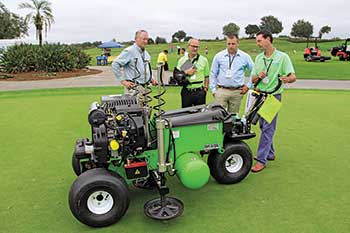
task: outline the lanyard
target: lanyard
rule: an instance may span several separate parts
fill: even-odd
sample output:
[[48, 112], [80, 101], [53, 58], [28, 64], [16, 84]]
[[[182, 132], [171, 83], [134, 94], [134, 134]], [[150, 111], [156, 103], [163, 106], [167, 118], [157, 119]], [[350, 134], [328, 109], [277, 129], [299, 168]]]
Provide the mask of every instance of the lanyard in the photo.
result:
[[199, 56], [201, 55], [197, 54], [196, 57], [195, 56], [193, 60], [190, 60], [193, 65], [195, 65], [195, 63], [197, 63], [199, 59]]
[[229, 69], [231, 69], [231, 67], [236, 56], [237, 55], [232, 56], [232, 60], [231, 61], [231, 57], [229, 54]]
[[[140, 53], [143, 63], [144, 67], [144, 80], [146, 84], [147, 79], [146, 81], [147, 75], [147, 66], [148, 66], [150, 74], [151, 79], [152, 78], [150, 66], [150, 64], [148, 60], [146, 60], [145, 55], [145, 50], [141, 50]], [[137, 57], [136, 60], [137, 62]]]
[[264, 63], [266, 70], [266, 76], [268, 76], [268, 73], [270, 68], [273, 61], [273, 59], [271, 59], [270, 63], [267, 65], [266, 59], [264, 57], [263, 61], [264, 59]]

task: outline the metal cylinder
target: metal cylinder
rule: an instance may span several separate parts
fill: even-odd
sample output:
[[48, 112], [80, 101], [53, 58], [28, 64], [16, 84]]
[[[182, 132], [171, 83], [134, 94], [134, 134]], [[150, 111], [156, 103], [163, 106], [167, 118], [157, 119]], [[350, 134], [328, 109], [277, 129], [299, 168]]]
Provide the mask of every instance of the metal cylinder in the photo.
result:
[[93, 102], [90, 107], [89, 109], [88, 118], [88, 122], [89, 122], [91, 126], [97, 127], [105, 122], [107, 118], [103, 110], [99, 108], [99, 104], [97, 102]]
[[166, 162], [165, 149], [164, 134], [165, 124], [165, 120], [161, 119], [157, 119], [156, 121], [157, 137], [158, 155], [158, 171], [162, 173], [162, 172], [166, 172]]
[[186, 153], [181, 155], [176, 159], [175, 168], [177, 172], [176, 173], [182, 184], [186, 187], [190, 189], [198, 189], [202, 187], [209, 181], [210, 175], [210, 171], [208, 166], [197, 154], [191, 153]]

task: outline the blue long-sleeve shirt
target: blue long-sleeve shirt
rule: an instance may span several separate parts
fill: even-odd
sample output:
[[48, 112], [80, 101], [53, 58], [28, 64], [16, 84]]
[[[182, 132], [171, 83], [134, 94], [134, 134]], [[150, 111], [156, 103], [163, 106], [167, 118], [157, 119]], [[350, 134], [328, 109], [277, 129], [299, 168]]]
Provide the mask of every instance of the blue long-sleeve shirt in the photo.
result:
[[112, 69], [115, 75], [119, 81], [128, 80], [142, 84], [148, 83], [152, 79], [151, 74], [150, 65], [151, 58], [149, 54], [146, 50], [141, 50], [141, 48], [135, 44], [123, 50], [119, 56], [112, 62]]
[[247, 86], [250, 87], [253, 66], [254, 64], [250, 56], [246, 53], [238, 49], [235, 55], [233, 56], [229, 54], [227, 49], [226, 49], [216, 54], [213, 60], [210, 73], [210, 81], [209, 86], [212, 93], [215, 93], [217, 86], [233, 87], [237, 87], [241, 86], [245, 84], [245, 70], [248, 69], [250, 73], [249, 82], [248, 80]]

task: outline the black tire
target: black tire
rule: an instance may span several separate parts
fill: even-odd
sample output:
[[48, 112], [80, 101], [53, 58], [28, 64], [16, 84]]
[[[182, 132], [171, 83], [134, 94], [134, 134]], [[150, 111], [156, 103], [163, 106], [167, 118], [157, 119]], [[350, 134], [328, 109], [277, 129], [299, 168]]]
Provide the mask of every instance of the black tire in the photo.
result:
[[81, 167], [79, 160], [75, 155], [73, 152], [72, 161], [72, 166], [74, 173], [78, 176], [82, 173], [81, 170], [82, 170]]
[[75, 181], [70, 189], [69, 198], [69, 204], [72, 214], [81, 222], [92, 227], [104, 227], [116, 223], [126, 212], [128, 208], [130, 200], [129, 197], [129, 192], [127, 186], [122, 178], [118, 175], [110, 172], [103, 168], [98, 168], [89, 170], [81, 174]]
[[[210, 173], [217, 182], [223, 184], [232, 184], [237, 183], [244, 179], [249, 173], [252, 165], [252, 154], [250, 149], [248, 145], [241, 141], [237, 141], [239, 142], [229, 143], [225, 145], [225, 149], [224, 153], [220, 154], [214, 151], [209, 154], [208, 161], [208, 165], [210, 169]], [[231, 164], [229, 167], [225, 165], [233, 160], [237, 162], [235, 164]]]

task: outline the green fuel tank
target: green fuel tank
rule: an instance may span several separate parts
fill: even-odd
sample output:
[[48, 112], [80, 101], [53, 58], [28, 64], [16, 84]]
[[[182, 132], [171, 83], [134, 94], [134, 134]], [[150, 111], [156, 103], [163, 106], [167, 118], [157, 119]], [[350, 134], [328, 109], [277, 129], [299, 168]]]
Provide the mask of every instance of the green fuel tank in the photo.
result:
[[190, 189], [198, 189], [202, 187], [208, 182], [210, 175], [210, 171], [208, 166], [197, 154], [191, 153], [185, 153], [176, 158], [175, 167], [177, 171], [177, 175], [181, 182], [184, 186]]

